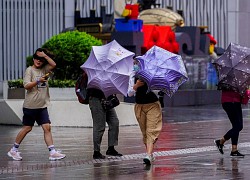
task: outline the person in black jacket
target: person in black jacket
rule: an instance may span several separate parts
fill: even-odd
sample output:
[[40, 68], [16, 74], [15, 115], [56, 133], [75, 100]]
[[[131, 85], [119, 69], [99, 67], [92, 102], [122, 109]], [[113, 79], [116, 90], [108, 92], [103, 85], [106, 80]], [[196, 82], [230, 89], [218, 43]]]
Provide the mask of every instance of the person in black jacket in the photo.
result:
[[116, 112], [114, 108], [107, 110], [104, 109], [101, 103], [102, 100], [106, 98], [104, 94], [101, 90], [93, 88], [87, 88], [87, 93], [89, 97], [89, 107], [91, 111], [93, 122], [93, 139], [94, 151], [93, 158], [96, 159], [103, 159], [107, 158], [105, 156], [101, 154], [100, 149], [101, 144], [103, 135], [105, 130], [106, 125], [106, 121], [109, 127], [108, 134], [108, 150], [106, 151], [106, 155], [111, 156], [123, 156], [115, 150], [114, 146], [118, 145], [119, 125], [119, 121]]
[[143, 159], [144, 163], [149, 164], [151, 164], [154, 160], [153, 152], [154, 146], [157, 140], [162, 128], [162, 116], [161, 105], [159, 101], [158, 97], [155, 92], [152, 91], [148, 92], [148, 88], [147, 84], [135, 76], [137, 70], [138, 71], [139, 69], [138, 62], [136, 59], [134, 62], [134, 70], [130, 77], [128, 93], [128, 96], [132, 96], [135, 95], [135, 105], [134, 109], [136, 118], [140, 127], [143, 137], [143, 141], [145, 145], [147, 154], [145, 158]]

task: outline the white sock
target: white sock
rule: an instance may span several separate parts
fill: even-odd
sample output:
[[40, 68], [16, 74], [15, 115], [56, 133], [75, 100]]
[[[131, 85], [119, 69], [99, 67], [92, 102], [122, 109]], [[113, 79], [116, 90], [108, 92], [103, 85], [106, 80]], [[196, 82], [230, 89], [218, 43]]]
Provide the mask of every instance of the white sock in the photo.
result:
[[20, 145], [21, 144], [15, 143], [14, 144], [12, 148], [13, 151], [18, 151], [18, 149]]
[[48, 147], [50, 154], [54, 154], [56, 151], [54, 145], [52, 145], [48, 146]]

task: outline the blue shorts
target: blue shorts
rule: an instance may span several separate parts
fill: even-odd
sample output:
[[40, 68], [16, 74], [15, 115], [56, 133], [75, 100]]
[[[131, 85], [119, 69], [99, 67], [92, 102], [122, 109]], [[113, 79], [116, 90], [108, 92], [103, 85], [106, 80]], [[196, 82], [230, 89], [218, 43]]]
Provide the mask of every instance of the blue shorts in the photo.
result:
[[46, 108], [34, 109], [23, 108], [23, 125], [28, 126], [34, 126], [34, 124], [36, 121], [38, 125], [46, 124], [48, 123], [50, 124], [51, 122], [49, 118], [47, 107]]

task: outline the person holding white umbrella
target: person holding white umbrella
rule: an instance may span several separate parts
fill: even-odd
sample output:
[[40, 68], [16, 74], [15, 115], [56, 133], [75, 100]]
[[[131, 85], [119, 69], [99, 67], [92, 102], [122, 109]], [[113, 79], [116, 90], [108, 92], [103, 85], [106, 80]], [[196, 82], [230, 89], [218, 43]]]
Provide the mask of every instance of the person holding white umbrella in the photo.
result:
[[134, 53], [129, 51], [121, 46], [121, 45], [114, 40], [107, 44], [100, 46], [93, 46], [89, 56], [87, 60], [81, 67], [86, 73], [88, 77], [87, 92], [89, 96], [89, 106], [91, 111], [93, 122], [93, 138], [94, 150], [93, 159], [103, 159], [106, 157], [100, 153], [100, 148], [102, 139], [105, 129], [107, 123], [109, 127], [108, 136], [108, 150], [106, 151], [106, 155], [113, 156], [122, 156], [122, 154], [117, 152], [114, 147], [114, 146], [118, 145], [119, 121], [116, 112], [114, 108], [109, 109], [105, 109], [106, 103], [103, 103], [111, 97], [115, 98], [114, 94], [121, 94], [126, 95], [128, 87], [129, 76], [132, 70], [132, 65]]
[[116, 112], [114, 108], [107, 110], [104, 109], [102, 105], [102, 99], [106, 99], [104, 94], [101, 90], [94, 88], [88, 88], [87, 92], [89, 96], [89, 107], [91, 111], [93, 122], [93, 137], [94, 151], [93, 158], [96, 159], [103, 159], [107, 158], [105, 156], [101, 154], [100, 145], [101, 147], [102, 138], [105, 131], [106, 123], [106, 121], [109, 127], [108, 134], [108, 150], [106, 151], [106, 155], [111, 156], [122, 156], [122, 154], [117, 152], [114, 147], [118, 145], [119, 125], [119, 120], [117, 116]]

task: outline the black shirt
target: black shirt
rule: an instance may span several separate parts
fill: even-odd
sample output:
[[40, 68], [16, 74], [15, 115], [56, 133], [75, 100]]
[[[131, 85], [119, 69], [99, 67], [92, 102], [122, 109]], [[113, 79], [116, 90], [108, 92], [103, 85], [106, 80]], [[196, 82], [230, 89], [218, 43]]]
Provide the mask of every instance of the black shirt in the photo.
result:
[[93, 88], [89, 88], [88, 90], [87, 88], [87, 93], [89, 97], [95, 97], [101, 99], [105, 99], [105, 95], [104, 94], [101, 90]]
[[[148, 91], [148, 87], [146, 83], [142, 86], [137, 88], [135, 99], [135, 102], [138, 104], [146, 104], [153, 103], [157, 101], [158, 101], [158, 99], [157, 95], [153, 92], [152, 91], [146, 92]], [[135, 78], [135, 83], [138, 79], [139, 78]]]

